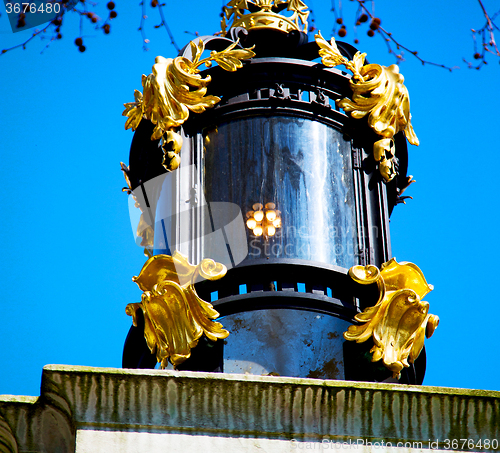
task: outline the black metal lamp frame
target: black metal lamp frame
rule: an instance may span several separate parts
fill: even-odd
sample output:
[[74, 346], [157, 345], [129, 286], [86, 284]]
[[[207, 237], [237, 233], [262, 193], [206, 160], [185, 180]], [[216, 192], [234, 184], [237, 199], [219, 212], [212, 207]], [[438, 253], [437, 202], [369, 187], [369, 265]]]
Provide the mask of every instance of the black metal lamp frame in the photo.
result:
[[[391, 258], [389, 217], [407, 180], [407, 141], [401, 133], [395, 137], [398, 176], [388, 184], [382, 180], [372, 154], [373, 144], [378, 138], [365, 122], [351, 119], [336, 107], [335, 100], [351, 96], [348, 74], [337, 69], [326, 68], [315, 60], [319, 56], [316, 42], [308, 43], [304, 33], [291, 33], [287, 35], [271, 30], [251, 32], [241, 29], [231, 30], [230, 38], [202, 37], [208, 50], [222, 50], [238, 38], [244, 47], [255, 45], [257, 57], [247, 62], [235, 73], [227, 72], [218, 67], [208, 69], [202, 75], [210, 74], [212, 79], [208, 93], [223, 98], [219, 104], [200, 115], [193, 115], [182, 127], [184, 142], [182, 152], [183, 164], [201, 164], [203, 154], [203, 131], [221, 122], [254, 116], [292, 116], [314, 120], [330, 126], [341, 132], [351, 144], [357, 235], [357, 260], [360, 265], [374, 264], [379, 266]], [[230, 270], [222, 280], [198, 282], [196, 289], [200, 297], [211, 302], [222, 316], [248, 311], [273, 308], [291, 308], [328, 314], [353, 322], [355, 314], [376, 303], [378, 296], [376, 285], [363, 286], [352, 282], [345, 269], [336, 266], [296, 259], [268, 259], [247, 261]], [[157, 141], [150, 141], [153, 125], [144, 119], [135, 134], [130, 153], [130, 177], [133, 187], [165, 172], [161, 163], [163, 157]], [[147, 349], [140, 318], [139, 325], [131, 328], [124, 347], [123, 366], [129, 368], [154, 368], [157, 359]], [[213, 343], [204, 338], [193, 351], [193, 355], [179, 369], [207, 371], [222, 371], [223, 342]], [[350, 358], [368, 353], [370, 346], [345, 343], [346, 378], [360, 380], [384, 380], [389, 374], [368, 366], [360, 371]], [[425, 350], [420, 358], [404, 372], [400, 382], [421, 384], [425, 367]], [[357, 49], [346, 44], [338, 43], [340, 50], [351, 59]], [[188, 46], [180, 53], [189, 58], [191, 50]], [[305, 292], [299, 291], [299, 283], [304, 284]]]

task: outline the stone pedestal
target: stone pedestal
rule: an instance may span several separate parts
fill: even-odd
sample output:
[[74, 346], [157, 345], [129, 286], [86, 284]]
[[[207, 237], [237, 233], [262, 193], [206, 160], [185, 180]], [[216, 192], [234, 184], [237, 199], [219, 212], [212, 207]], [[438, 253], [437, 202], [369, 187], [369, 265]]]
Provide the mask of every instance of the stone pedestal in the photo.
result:
[[37, 398], [5, 396], [0, 397], [0, 452], [154, 453], [158, 452], [260, 452], [321, 451], [351, 449], [362, 451], [489, 451], [500, 450], [500, 392], [488, 391], [281, 377], [202, 373], [153, 370], [149, 371], [50, 365], [43, 369], [41, 397]]

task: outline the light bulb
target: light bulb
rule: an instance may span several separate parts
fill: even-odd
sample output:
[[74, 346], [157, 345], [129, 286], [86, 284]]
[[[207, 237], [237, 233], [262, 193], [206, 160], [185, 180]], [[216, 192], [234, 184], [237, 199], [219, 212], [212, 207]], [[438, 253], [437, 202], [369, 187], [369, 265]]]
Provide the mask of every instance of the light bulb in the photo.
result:
[[281, 219], [282, 218], [278, 217], [273, 221], [273, 226], [277, 228], [280, 228], [281, 226]]
[[271, 225], [267, 227], [267, 235], [270, 236], [274, 236], [276, 231], [274, 226]]
[[254, 218], [249, 218], [246, 223], [247, 227], [252, 230], [256, 227], [257, 223]]
[[253, 232], [255, 236], [261, 236], [263, 234], [263, 230], [261, 226], [257, 226], [257, 227], [253, 229]]
[[263, 220], [264, 216], [264, 212], [260, 210], [254, 213], [254, 217], [257, 222], [261, 222]]
[[266, 217], [268, 221], [273, 222], [276, 218], [276, 212], [273, 210], [268, 210], [266, 213]]

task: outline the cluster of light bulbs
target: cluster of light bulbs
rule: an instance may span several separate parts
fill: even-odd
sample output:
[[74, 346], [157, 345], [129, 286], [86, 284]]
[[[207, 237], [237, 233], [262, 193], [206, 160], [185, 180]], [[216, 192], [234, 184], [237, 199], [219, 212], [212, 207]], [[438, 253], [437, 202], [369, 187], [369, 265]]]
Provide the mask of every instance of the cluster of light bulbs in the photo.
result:
[[247, 218], [246, 225], [252, 231], [255, 236], [261, 236], [270, 237], [275, 235], [278, 228], [281, 228], [281, 218], [280, 216], [281, 212], [277, 210], [274, 203], [268, 203], [264, 206], [260, 203], [256, 203], [252, 206], [253, 210], [246, 213]]

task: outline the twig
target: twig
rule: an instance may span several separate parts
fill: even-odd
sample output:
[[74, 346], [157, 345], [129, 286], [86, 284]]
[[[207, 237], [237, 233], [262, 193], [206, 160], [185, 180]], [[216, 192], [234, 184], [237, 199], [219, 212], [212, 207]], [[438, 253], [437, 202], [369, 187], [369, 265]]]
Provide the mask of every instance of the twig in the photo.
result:
[[[80, 39], [83, 35], [84, 18], [86, 17], [94, 23], [96, 23], [100, 20], [96, 14], [88, 10], [88, 6], [94, 7], [98, 4], [88, 0], [79, 0], [73, 8], [69, 9], [63, 4], [63, 10], [43, 28], [40, 30], [36, 29], [34, 33], [25, 41], [19, 44], [1, 51], [0, 54], [3, 54], [11, 50], [21, 47], [25, 50], [27, 44], [34, 38], [40, 35], [41, 39], [50, 39], [49, 43], [42, 49], [41, 53], [43, 53], [50, 45], [54, 40], [63, 38], [60, 32], [63, 17], [69, 12], [77, 14], [80, 16], [79, 27]], [[44, 33], [52, 26], [54, 34], [50, 37], [49, 36], [45, 37], [41, 36]], [[85, 49], [85, 46], [79, 46], [82, 53]], [[80, 3], [83, 9], [78, 9], [77, 7]], [[96, 28], [100, 28], [97, 25]]]
[[[392, 34], [379, 25], [376, 31], [381, 34], [381, 37], [385, 35], [384, 39], [387, 44], [389, 49], [389, 53], [395, 53], [390, 46], [390, 41], [392, 41], [396, 46], [398, 50], [403, 49], [410, 53], [422, 63], [422, 65], [428, 64], [431, 65], [452, 71], [455, 69], [460, 69], [457, 66], [451, 67], [445, 65], [432, 62], [424, 59], [419, 56], [417, 51], [413, 51], [398, 42], [392, 35]], [[364, 4], [364, 0], [356, 0], [359, 5], [372, 20], [376, 17], [366, 8]], [[401, 54], [394, 54], [399, 62], [404, 60]]]
[[145, 20], [147, 19], [146, 10], [146, 4], [144, 0], [140, 1], [140, 5], [142, 8], [141, 20], [139, 29], [138, 29], [141, 33], [143, 44], [143, 50], [148, 52], [149, 48], [147, 46], [148, 42], [149, 44], [149, 39], [147, 39], [144, 29]]
[[35, 30], [35, 32], [25, 41], [24, 42], [9, 48], [5, 49], [2, 50], [0, 54], [4, 54], [7, 52], [15, 49], [21, 47], [25, 50], [28, 43], [37, 36], [46, 31], [52, 24], [52, 22], [48, 23], [43, 29], [39, 30]]
[[[485, 26], [487, 29], [489, 33], [490, 37], [489, 45], [493, 46], [495, 50], [494, 54], [495, 54], [500, 57], [500, 52], [496, 44], [495, 39], [493, 27], [494, 28], [500, 29], [492, 22], [492, 20], [489, 16], [481, 0], [478, 0], [478, 1], [480, 5], [487, 22]], [[483, 39], [483, 43], [485, 47], [486, 48], [485, 41], [486, 41], [484, 36]], [[494, 53], [487, 49], [485, 49], [491, 52], [489, 53]]]
[[[481, 0], [478, 1], [486, 21], [485, 25], [480, 30], [471, 29], [472, 33], [472, 37], [474, 44], [474, 58], [477, 60], [481, 60], [479, 64], [475, 65], [464, 58], [463, 59], [467, 64], [470, 69], [480, 69], [485, 64], [487, 64], [486, 57], [486, 51], [496, 57], [500, 57], [500, 50], [499, 50], [495, 40], [495, 29], [500, 31], [500, 28], [493, 22], [500, 13], [500, 10], [493, 15], [491, 17], [486, 10]], [[478, 48], [478, 43], [476, 37], [476, 35], [481, 37], [480, 51]]]
[[179, 53], [181, 49], [180, 48], [177, 44], [171, 31], [166, 21], [164, 16], [162, 7], [166, 5], [164, 4], [160, 4], [162, 5], [158, 5], [160, 16], [162, 20], [162, 24], [166, 30], [171, 41], [171, 43], [174, 47], [178, 53]]

